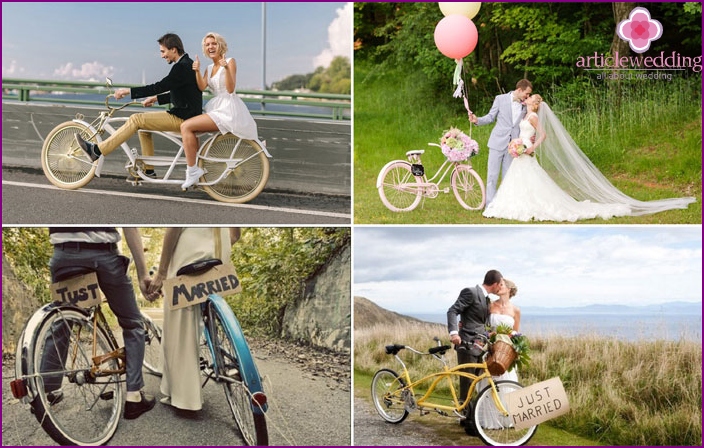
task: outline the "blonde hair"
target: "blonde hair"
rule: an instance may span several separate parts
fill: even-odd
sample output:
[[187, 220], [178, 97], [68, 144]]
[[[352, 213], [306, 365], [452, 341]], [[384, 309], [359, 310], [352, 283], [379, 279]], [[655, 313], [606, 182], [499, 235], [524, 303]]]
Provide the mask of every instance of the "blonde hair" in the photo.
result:
[[509, 298], [510, 298], [514, 297], [517, 293], [518, 289], [516, 284], [512, 281], [508, 279], [504, 278], [503, 281], [504, 279], [505, 284], [509, 290]]
[[220, 56], [224, 56], [227, 51], [228, 46], [225, 40], [222, 36], [217, 33], [213, 32], [208, 32], [202, 40], [202, 48], [203, 54], [207, 56], [206, 45], [206, 39], [211, 38], [215, 39], [218, 45], [218, 49], [220, 54]]

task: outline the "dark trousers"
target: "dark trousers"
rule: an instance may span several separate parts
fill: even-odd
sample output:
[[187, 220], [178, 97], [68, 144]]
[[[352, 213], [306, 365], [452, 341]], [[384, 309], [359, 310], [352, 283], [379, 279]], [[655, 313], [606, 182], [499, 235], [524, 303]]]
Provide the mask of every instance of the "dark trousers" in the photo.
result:
[[[116, 250], [104, 249], [65, 249], [55, 245], [54, 253], [50, 261], [50, 267], [53, 279], [58, 270], [64, 267], [88, 267], [96, 271], [100, 288], [106, 298], [122, 329], [126, 355], [126, 375], [127, 391], [140, 391], [144, 386], [142, 371], [145, 347], [145, 336], [143, 320], [137, 304], [134, 289], [131, 281], [127, 274], [129, 259]], [[52, 334], [48, 335], [44, 353], [40, 368], [42, 372], [63, 370], [68, 351], [69, 334], [70, 328], [58, 322], [52, 329]], [[59, 389], [64, 375], [47, 375], [44, 380], [44, 387], [47, 392]]]
[[[457, 350], [457, 356], [458, 364], [473, 363], [481, 363], [481, 357], [475, 356], [470, 354], [469, 350]], [[463, 402], [466, 398], [470, 388], [471, 380], [465, 377], [460, 377], [460, 402]], [[474, 368], [469, 369], [463, 369], [461, 370], [468, 373], [477, 374], [479, 369]]]

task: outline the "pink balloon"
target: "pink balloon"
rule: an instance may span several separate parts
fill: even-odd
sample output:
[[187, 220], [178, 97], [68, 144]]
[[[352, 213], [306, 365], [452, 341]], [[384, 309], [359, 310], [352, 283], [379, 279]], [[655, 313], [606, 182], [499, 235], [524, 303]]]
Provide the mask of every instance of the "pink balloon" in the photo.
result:
[[453, 59], [460, 59], [468, 55], [475, 49], [478, 39], [478, 33], [475, 25], [472, 20], [462, 15], [453, 14], [447, 16], [440, 20], [435, 29], [434, 36], [435, 43], [440, 52], [444, 55]]

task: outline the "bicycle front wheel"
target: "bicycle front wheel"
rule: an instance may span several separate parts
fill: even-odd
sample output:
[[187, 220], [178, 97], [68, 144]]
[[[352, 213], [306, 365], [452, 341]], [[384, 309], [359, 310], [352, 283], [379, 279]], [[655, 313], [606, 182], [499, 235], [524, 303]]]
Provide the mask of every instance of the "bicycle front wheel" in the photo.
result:
[[390, 423], [398, 424], [406, 419], [409, 414], [405, 406], [404, 394], [406, 382], [393, 371], [389, 369], [380, 369], [374, 376], [372, 382], [372, 397], [376, 410], [383, 419]]
[[148, 373], [158, 377], [162, 377], [163, 373], [162, 332], [161, 328], [148, 316], [142, 312], [145, 328], [145, 351], [143, 363], [143, 366]]
[[379, 175], [378, 191], [382, 202], [389, 209], [396, 212], [403, 212], [410, 211], [416, 208], [422, 199], [422, 190], [419, 184], [423, 184], [421, 178], [414, 176], [411, 171], [411, 164], [404, 161], [396, 161], [388, 164], [383, 168]]
[[[527, 443], [535, 433], [538, 425], [523, 429], [515, 429], [510, 416], [505, 416], [500, 412], [495, 403], [491, 386], [490, 385], [480, 392], [474, 410], [473, 420], [476, 426], [479, 436], [485, 444], [495, 446], [519, 446]], [[495, 382], [498, 397], [505, 409], [509, 408], [504, 398], [512, 392], [522, 389], [522, 385], [513, 381], [504, 380]]]
[[485, 186], [480, 176], [470, 166], [459, 164], [454, 169], [451, 176], [451, 183], [454, 195], [463, 208], [470, 210], [480, 210], [484, 207], [485, 201]]
[[207, 194], [218, 201], [232, 203], [245, 203], [255, 198], [263, 189], [268, 180], [269, 174], [269, 161], [265, 153], [256, 141], [242, 139], [230, 133], [216, 137], [205, 149], [198, 162], [199, 166], [207, 172], [203, 176], [204, 182], [212, 182], [218, 179], [225, 173], [225, 177], [215, 184], [202, 186]]
[[[115, 350], [103, 328], [98, 326], [95, 340], [93, 340], [93, 322], [84, 314], [75, 310], [58, 309], [42, 323], [37, 333], [32, 364], [28, 370], [33, 377], [37, 394], [31, 403], [35, 415], [45, 431], [58, 443], [64, 445], [103, 445], [115, 434], [123, 406], [123, 395], [119, 374], [93, 377], [90, 373], [93, 353], [93, 342], [96, 346], [98, 356]], [[118, 361], [113, 359], [101, 365], [107, 369], [118, 369]]]
[[209, 334], [212, 353], [212, 361], [215, 366], [214, 378], [222, 383], [228, 404], [239, 429], [248, 445], [268, 445], [268, 434], [265, 415], [266, 407], [266, 397], [263, 391], [260, 376], [238, 321], [229, 307], [222, 298], [212, 295], [207, 310], [208, 322], [206, 328]]
[[75, 189], [83, 187], [94, 177], [96, 166], [84, 151], [80, 148], [75, 139], [75, 134], [79, 134], [86, 140], [95, 142], [94, 138], [90, 139], [91, 133], [87, 127], [79, 123], [69, 121], [56, 126], [45, 139], [41, 154], [41, 162], [43, 171], [48, 180], [54, 185], [63, 189]]

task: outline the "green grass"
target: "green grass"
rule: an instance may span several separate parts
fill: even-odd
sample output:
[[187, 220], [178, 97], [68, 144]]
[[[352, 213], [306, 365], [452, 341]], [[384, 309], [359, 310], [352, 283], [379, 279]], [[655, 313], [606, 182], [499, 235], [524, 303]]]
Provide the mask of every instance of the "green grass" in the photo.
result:
[[[698, 199], [685, 210], [673, 210], [646, 216], [578, 221], [587, 224], [700, 224], [702, 215], [701, 196], [701, 93], [698, 80], [646, 83], [617, 92], [603, 85], [597, 85], [581, 97], [587, 97], [577, 105], [552, 98], [560, 98], [559, 91], [548, 92], [543, 95], [577, 143], [590, 159], [615, 186], [628, 195], [640, 200], [650, 200], [674, 197], [693, 196]], [[376, 189], [376, 182], [379, 172], [388, 161], [405, 158], [405, 152], [414, 149], [426, 149], [423, 160], [427, 173], [434, 173], [444, 160], [439, 148], [426, 146], [428, 142], [437, 142], [443, 130], [456, 126], [468, 133], [470, 128], [460, 100], [452, 98], [452, 85], [448, 86], [447, 96], [438, 97], [431, 91], [423, 74], [416, 71], [407, 71], [381, 76], [364, 61], [355, 61], [354, 190], [354, 221], [358, 224], [504, 224], [518, 221], [483, 218], [480, 212], [465, 211], [457, 202], [452, 193], [439, 195], [436, 199], [425, 199], [417, 209], [406, 213], [392, 213], [381, 202]], [[485, 179], [488, 151], [486, 144], [493, 125], [472, 128], [472, 137], [480, 143], [480, 154], [472, 159], [475, 170]], [[489, 108], [475, 111], [480, 115], [487, 112]], [[449, 176], [445, 179], [444, 186], [449, 187]]]

